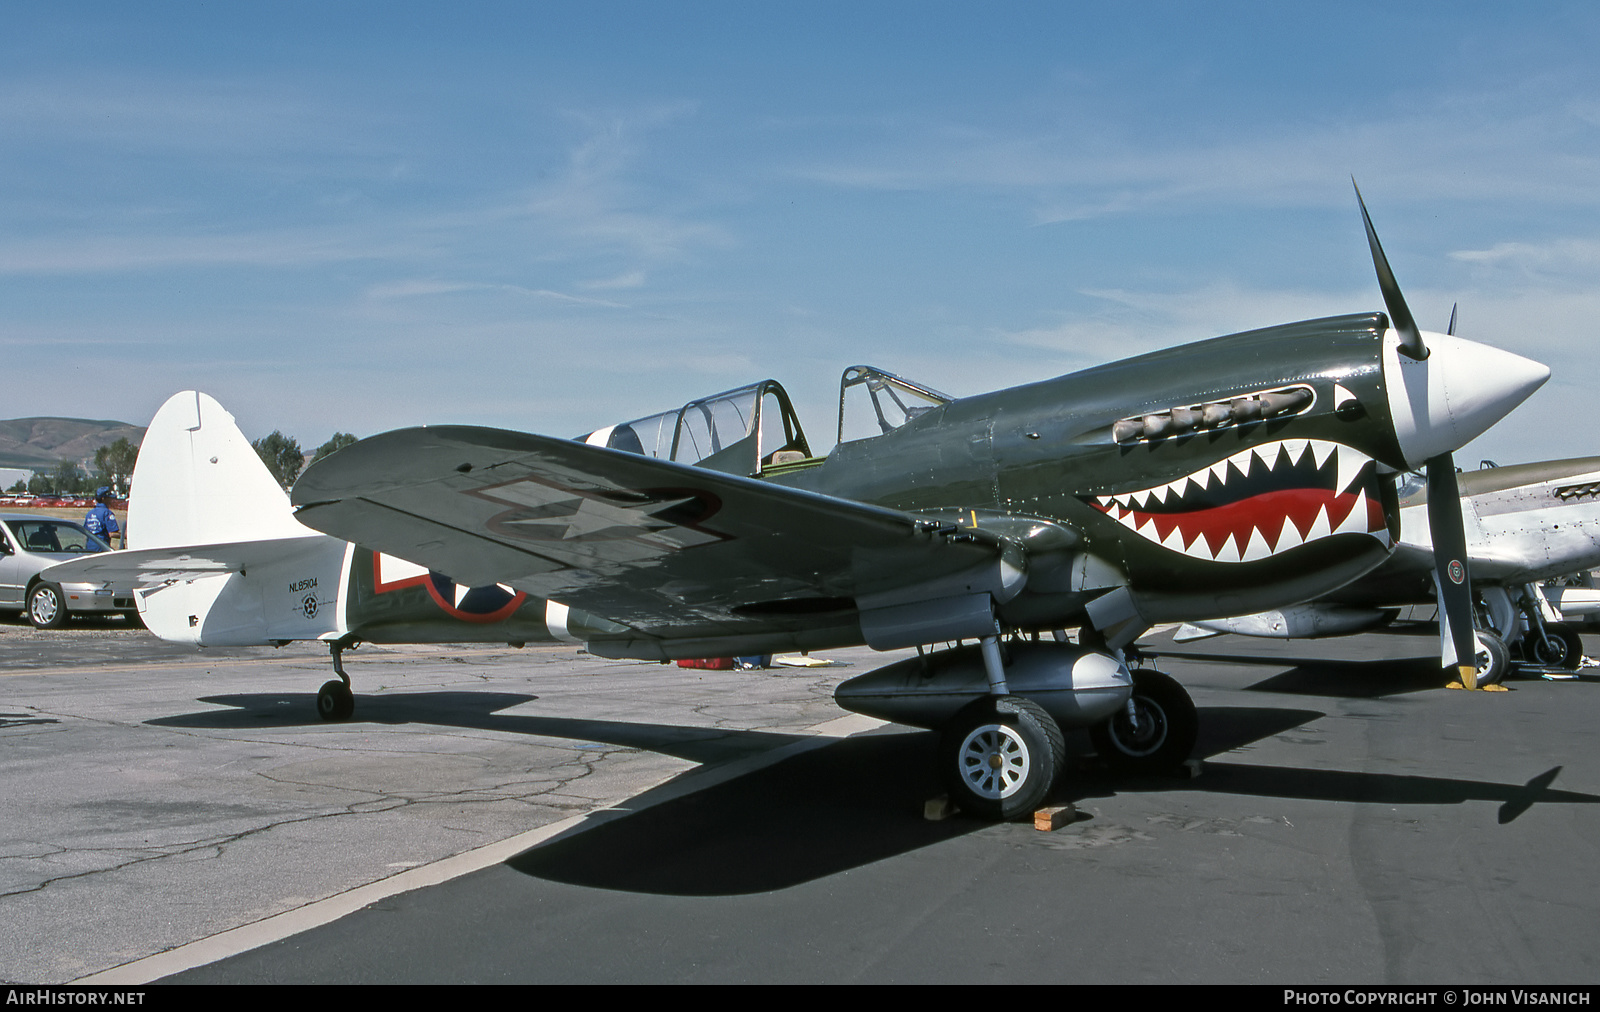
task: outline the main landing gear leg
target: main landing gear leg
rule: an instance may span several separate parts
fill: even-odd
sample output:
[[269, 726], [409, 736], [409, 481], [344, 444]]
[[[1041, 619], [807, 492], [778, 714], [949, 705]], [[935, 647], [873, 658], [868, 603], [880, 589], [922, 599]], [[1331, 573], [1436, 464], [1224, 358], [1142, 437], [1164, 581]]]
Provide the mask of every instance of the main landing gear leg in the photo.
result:
[[1007, 820], [1025, 816], [1036, 810], [1048, 795], [1065, 764], [1065, 739], [1055, 720], [1038, 704], [1024, 697], [1009, 695], [998, 637], [990, 636], [980, 641], [991, 693], [961, 708], [941, 732], [938, 761], [950, 795], [959, 808], [984, 819]]
[[326, 682], [317, 693], [317, 706], [319, 717], [326, 721], [345, 721], [350, 719], [354, 710], [354, 700], [350, 680], [343, 667], [342, 652], [346, 649], [354, 649], [356, 641], [347, 637], [330, 642], [330, 651], [334, 670], [340, 680]]

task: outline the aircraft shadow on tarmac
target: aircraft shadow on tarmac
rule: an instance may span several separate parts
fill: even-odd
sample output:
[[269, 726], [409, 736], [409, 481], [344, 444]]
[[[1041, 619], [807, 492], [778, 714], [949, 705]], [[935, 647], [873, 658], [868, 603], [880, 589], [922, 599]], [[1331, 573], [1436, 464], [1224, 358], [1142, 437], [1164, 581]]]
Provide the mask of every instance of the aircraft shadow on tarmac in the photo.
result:
[[1233, 665], [1257, 665], [1288, 669], [1246, 687], [1251, 691], [1343, 698], [1376, 698], [1443, 688], [1446, 680], [1436, 657], [1388, 658], [1361, 660], [1192, 652], [1165, 649], [1148, 652], [1150, 656]]
[[50, 724], [56, 724], [60, 722], [57, 718], [42, 717], [32, 713], [0, 713], [0, 729], [23, 726]]
[[[960, 817], [933, 823], [919, 817], [925, 801], [941, 792], [931, 774], [935, 734], [887, 729], [837, 742], [686, 797], [670, 800], [614, 821], [578, 829], [511, 859], [507, 865], [533, 877], [588, 887], [659, 894], [701, 896], [747, 894], [786, 888], [985, 829], [989, 824]], [[1115, 774], [1092, 764], [1063, 778], [1055, 803], [1144, 792], [1191, 791], [1365, 804], [1459, 804], [1469, 801], [1498, 801], [1498, 822], [1507, 824], [1536, 802], [1596, 803], [1600, 796], [1549, 790], [1560, 766], [1521, 785], [1428, 777], [1299, 769], [1212, 762], [1193, 780]], [[1198, 754], [1214, 755], [1299, 726], [1322, 715], [1315, 711], [1230, 707], [1201, 709], [1202, 727], [1209, 729]]]
[[[656, 894], [700, 896], [747, 894], [785, 888], [986, 829], [986, 822], [959, 817], [935, 822], [920, 817], [925, 802], [943, 792], [933, 773], [937, 735], [893, 726], [800, 752], [764, 768], [687, 795], [674, 796], [676, 779], [623, 805], [638, 810], [619, 818], [611, 813], [508, 861], [509, 866], [530, 876], [577, 885]], [[1087, 757], [1061, 783], [1055, 803], [1138, 793], [1181, 791], [1382, 805], [1499, 802], [1497, 821], [1507, 824], [1535, 803], [1596, 803], [1600, 796], [1550, 789], [1560, 766], [1523, 784], [1256, 765], [1228, 760], [1207, 762], [1200, 777], [1190, 780], [1115, 773]], [[364, 696], [358, 701], [359, 724], [427, 724], [499, 731], [644, 749], [712, 765], [814, 737], [763, 732], [497, 713], [538, 698], [526, 694], [451, 691]], [[232, 709], [151, 719], [151, 725], [232, 730], [319, 725], [310, 696], [291, 694], [232, 694], [202, 699]], [[1200, 707], [1199, 757], [1222, 756], [1323, 717], [1323, 711], [1269, 707]], [[656, 792], [666, 792], [669, 800], [651, 803]]]
[[203, 697], [199, 701], [233, 708], [151, 719], [144, 723], [159, 726], [230, 730], [301, 727], [358, 727], [363, 724], [403, 725], [420, 724], [504, 732], [641, 749], [701, 763], [718, 763], [804, 740], [811, 736], [714, 728], [498, 713], [537, 699], [535, 695], [496, 692], [440, 691], [357, 696], [357, 718], [344, 725], [329, 725], [317, 718], [315, 697], [303, 694], [233, 694]]

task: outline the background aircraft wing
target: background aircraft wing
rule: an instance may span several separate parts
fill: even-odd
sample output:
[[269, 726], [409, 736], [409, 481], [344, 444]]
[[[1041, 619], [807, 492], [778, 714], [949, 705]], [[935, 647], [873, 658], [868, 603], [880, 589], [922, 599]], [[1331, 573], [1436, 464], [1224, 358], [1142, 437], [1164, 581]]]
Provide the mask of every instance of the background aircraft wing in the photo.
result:
[[664, 639], [702, 639], [853, 623], [857, 598], [925, 587], [934, 596], [974, 592], [1000, 568], [1003, 546], [993, 535], [962, 529], [959, 539], [914, 515], [574, 441], [484, 428], [446, 426], [400, 430], [362, 440], [308, 467], [292, 493], [301, 523], [420, 564], [470, 586], [503, 583]]

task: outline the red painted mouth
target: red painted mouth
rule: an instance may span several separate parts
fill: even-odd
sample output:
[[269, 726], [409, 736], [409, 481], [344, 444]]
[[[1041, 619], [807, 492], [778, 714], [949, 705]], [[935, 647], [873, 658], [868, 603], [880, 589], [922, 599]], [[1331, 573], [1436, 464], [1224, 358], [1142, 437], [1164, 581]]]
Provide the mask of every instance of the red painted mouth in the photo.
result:
[[1141, 536], [1168, 549], [1205, 561], [1248, 562], [1273, 556], [1336, 534], [1354, 533], [1374, 536], [1388, 544], [1388, 532], [1373, 460], [1344, 445], [1321, 441], [1296, 440], [1271, 443], [1246, 450], [1174, 482], [1138, 492], [1089, 498], [1087, 503]]

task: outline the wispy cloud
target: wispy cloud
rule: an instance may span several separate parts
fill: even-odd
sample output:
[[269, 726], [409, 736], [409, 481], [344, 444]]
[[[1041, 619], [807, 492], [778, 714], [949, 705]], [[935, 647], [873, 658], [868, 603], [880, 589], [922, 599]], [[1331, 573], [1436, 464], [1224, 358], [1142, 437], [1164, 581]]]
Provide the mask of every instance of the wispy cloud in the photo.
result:
[[872, 190], [1008, 192], [1029, 202], [1035, 222], [1050, 223], [1169, 207], [1226, 204], [1319, 206], [1345, 197], [1339, 183], [1351, 174], [1381, 180], [1390, 199], [1497, 199], [1514, 192], [1516, 199], [1600, 204], [1592, 179], [1600, 168], [1600, 140], [1590, 127], [1597, 107], [1550, 86], [1557, 92], [1538, 103], [1509, 103], [1498, 95], [1462, 93], [1436, 97], [1424, 107], [1284, 122], [1256, 121], [1183, 136], [1177, 141], [1137, 134], [1093, 112], [1075, 112], [1070, 119], [996, 126], [927, 118], [884, 123], [875, 138], [792, 168], [796, 177], [839, 187]]

